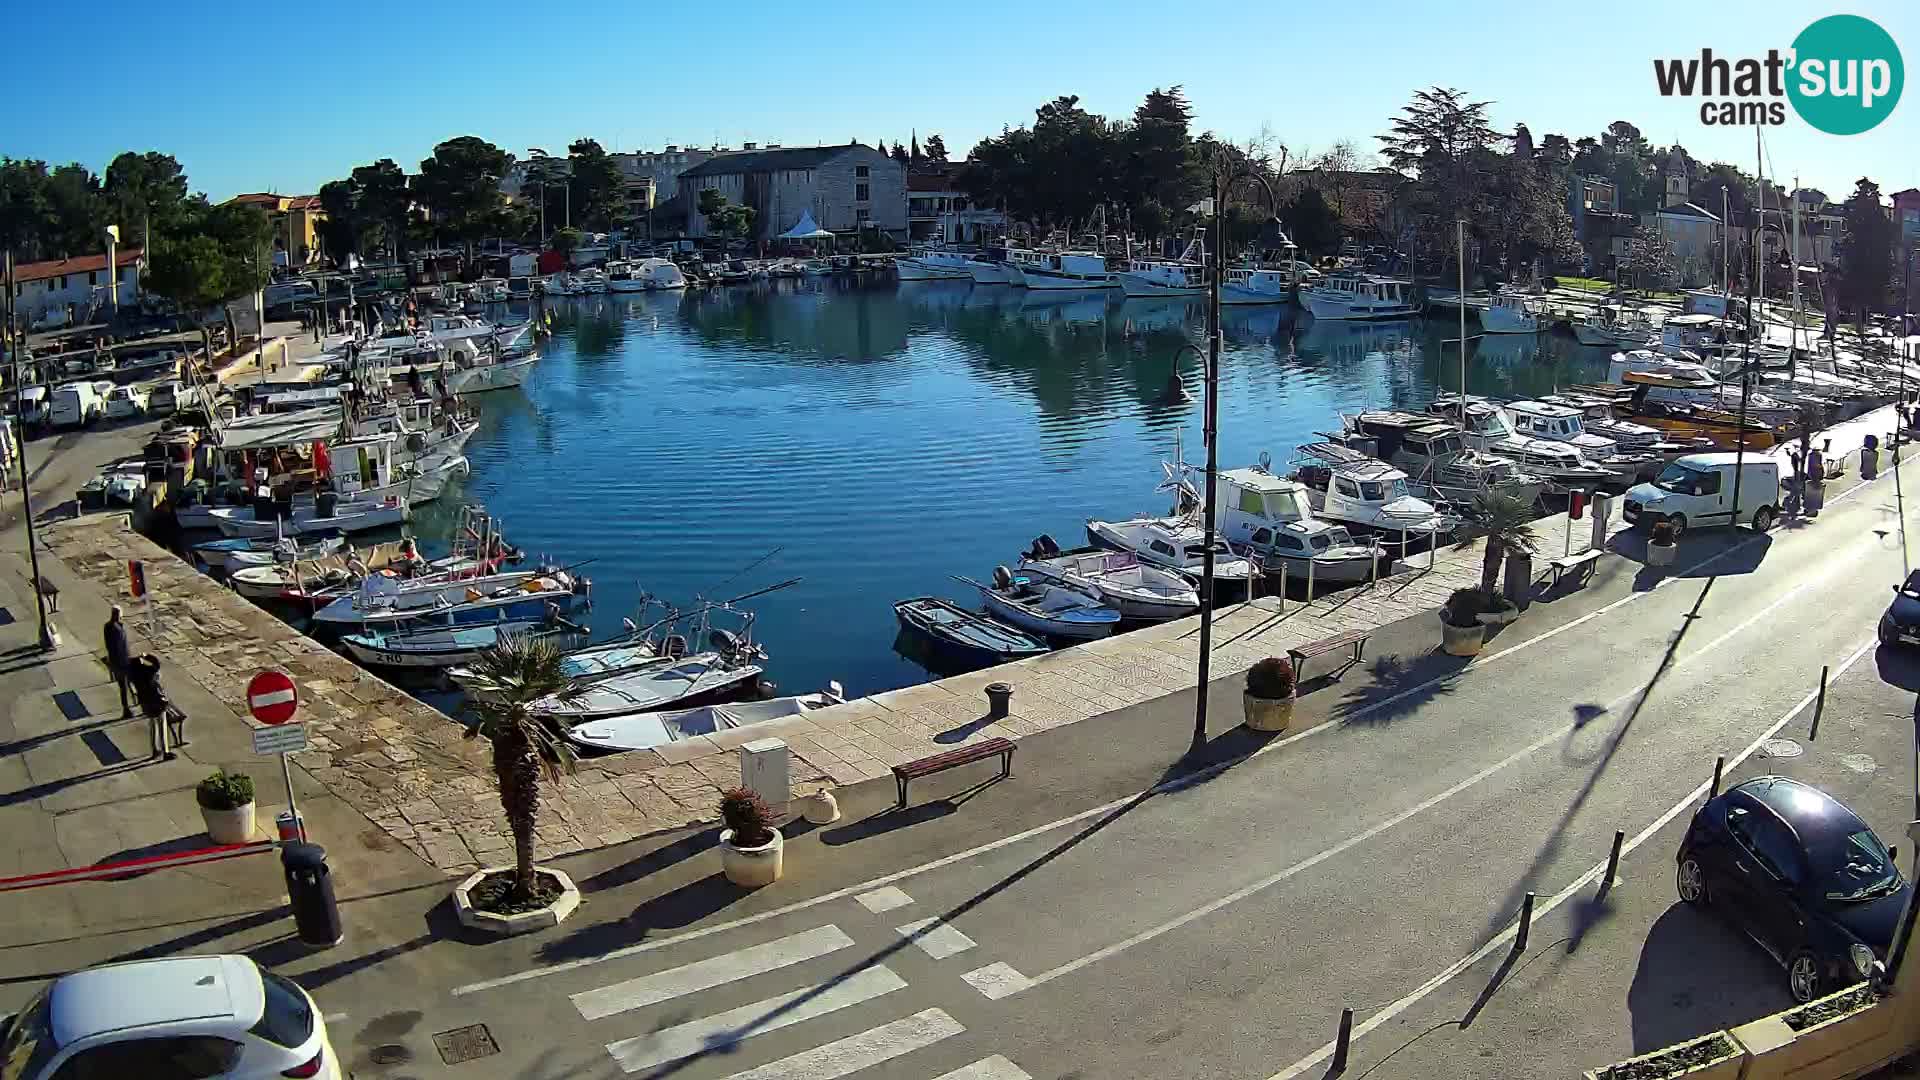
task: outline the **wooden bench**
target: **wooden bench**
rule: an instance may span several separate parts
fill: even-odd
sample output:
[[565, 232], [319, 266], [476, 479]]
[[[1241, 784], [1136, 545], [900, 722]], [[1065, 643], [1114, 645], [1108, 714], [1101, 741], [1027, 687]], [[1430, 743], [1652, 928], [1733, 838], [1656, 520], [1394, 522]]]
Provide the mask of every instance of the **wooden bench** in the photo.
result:
[[996, 756], [1001, 758], [1001, 779], [1009, 778], [1015, 743], [1003, 737], [994, 737], [938, 754], [893, 766], [892, 770], [898, 786], [898, 807], [906, 807], [908, 783], [912, 779], [941, 772], [977, 761]]
[[1585, 572], [1590, 575], [1594, 565], [1603, 553], [1600, 549], [1591, 549], [1587, 551], [1551, 560], [1549, 567], [1553, 577], [1553, 586], [1558, 587], [1564, 574]]
[[1294, 676], [1297, 684], [1301, 666], [1306, 660], [1351, 647], [1352, 659], [1350, 666], [1359, 664], [1363, 658], [1363, 651], [1372, 631], [1356, 630], [1340, 633], [1312, 642], [1289, 648], [1288, 655], [1292, 663]]

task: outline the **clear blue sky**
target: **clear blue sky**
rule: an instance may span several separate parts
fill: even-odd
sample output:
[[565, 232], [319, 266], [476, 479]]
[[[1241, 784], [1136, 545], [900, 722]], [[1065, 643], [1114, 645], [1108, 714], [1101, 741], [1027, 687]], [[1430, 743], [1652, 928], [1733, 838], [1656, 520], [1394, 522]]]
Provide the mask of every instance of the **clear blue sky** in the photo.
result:
[[[1842, 11], [1871, 16], [1896, 37], [1911, 68], [1920, 57], [1920, 3], [1873, 0], [1836, 8], [1774, 2], [1416, 4], [1387, 0], [1350, 4], [1069, 2], [906, 5], [850, 0], [796, 6], [740, 0], [722, 4], [594, 4], [555, 18], [522, 1], [449, 3], [215, 4], [103, 0], [85, 8], [43, 3], [14, 5], [7, 16], [11, 84], [42, 91], [13, 101], [0, 120], [0, 154], [101, 167], [122, 148], [175, 153], [197, 187], [217, 199], [253, 189], [303, 194], [365, 162], [391, 156], [411, 172], [439, 139], [475, 133], [519, 154], [591, 135], [613, 150], [753, 140], [793, 145], [943, 134], [956, 157], [982, 136], [1030, 121], [1036, 105], [1073, 92], [1093, 111], [1122, 116], [1154, 85], [1184, 84], [1201, 127], [1239, 141], [1262, 133], [1313, 151], [1347, 138], [1366, 150], [1415, 88], [1451, 84], [1492, 102], [1496, 126], [1581, 136], [1628, 118], [1658, 145], [1677, 140], [1698, 158], [1753, 165], [1753, 131], [1703, 127], [1695, 104], [1659, 98], [1651, 72], [1653, 55], [1754, 55], [1786, 46], [1812, 18]], [[1794, 175], [1838, 198], [1863, 174], [1889, 191], [1920, 185], [1920, 90], [1909, 89], [1891, 119], [1863, 136], [1827, 137], [1797, 121], [1769, 130], [1770, 175]]]

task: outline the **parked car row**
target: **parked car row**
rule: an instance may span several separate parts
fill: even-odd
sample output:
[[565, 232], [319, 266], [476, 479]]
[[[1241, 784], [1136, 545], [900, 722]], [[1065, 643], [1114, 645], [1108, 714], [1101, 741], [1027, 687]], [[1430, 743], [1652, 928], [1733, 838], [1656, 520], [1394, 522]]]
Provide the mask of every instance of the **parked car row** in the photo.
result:
[[119, 386], [108, 380], [82, 380], [51, 387], [36, 385], [22, 388], [9, 404], [8, 413], [17, 411], [23, 426], [30, 429], [62, 429], [85, 428], [100, 419], [127, 420], [172, 414], [178, 407], [179, 386], [173, 382]]

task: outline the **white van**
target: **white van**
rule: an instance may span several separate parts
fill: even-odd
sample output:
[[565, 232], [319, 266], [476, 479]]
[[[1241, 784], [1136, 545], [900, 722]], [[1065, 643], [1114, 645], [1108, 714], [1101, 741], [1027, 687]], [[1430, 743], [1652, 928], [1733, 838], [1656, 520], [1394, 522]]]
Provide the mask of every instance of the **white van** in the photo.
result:
[[103, 412], [103, 403], [96, 386], [92, 382], [80, 381], [58, 386], [52, 394], [50, 424], [54, 428], [77, 427], [86, 427]]
[[142, 416], [146, 413], [151, 390], [148, 386], [135, 384], [126, 386], [117, 386], [108, 393], [106, 401], [106, 416], [110, 419], [130, 419]]
[[1650, 526], [1661, 521], [1670, 522], [1677, 537], [1690, 528], [1731, 525], [1739, 521], [1749, 522], [1755, 530], [1765, 532], [1777, 517], [1781, 493], [1778, 461], [1760, 454], [1746, 454], [1740, 465], [1739, 507], [1733, 506], [1736, 462], [1741, 457], [1731, 452], [1686, 455], [1675, 459], [1652, 482], [1636, 485], [1625, 494], [1624, 517], [1629, 524]]
[[179, 383], [172, 381], [164, 381], [155, 385], [150, 392], [147, 403], [148, 414], [154, 416], [168, 415], [176, 411], [181, 390]]
[[49, 389], [43, 385], [34, 385], [22, 388], [19, 392], [16, 406], [21, 424], [25, 427], [31, 429], [42, 427], [48, 424], [50, 416]]

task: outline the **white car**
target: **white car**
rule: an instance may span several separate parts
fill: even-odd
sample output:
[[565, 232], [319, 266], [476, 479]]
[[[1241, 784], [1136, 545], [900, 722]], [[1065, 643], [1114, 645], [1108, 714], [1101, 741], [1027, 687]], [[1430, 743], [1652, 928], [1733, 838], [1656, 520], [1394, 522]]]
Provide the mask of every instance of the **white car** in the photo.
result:
[[303, 989], [239, 954], [173, 958], [104, 965], [57, 978], [18, 1014], [0, 1021], [0, 1080], [99, 1080], [124, 1077], [145, 1080], [278, 1080], [339, 1080], [342, 1074], [317, 1006]]
[[107, 395], [106, 414], [109, 419], [127, 419], [142, 416], [147, 412], [151, 391], [150, 387], [134, 385], [135, 386], [117, 386]]

